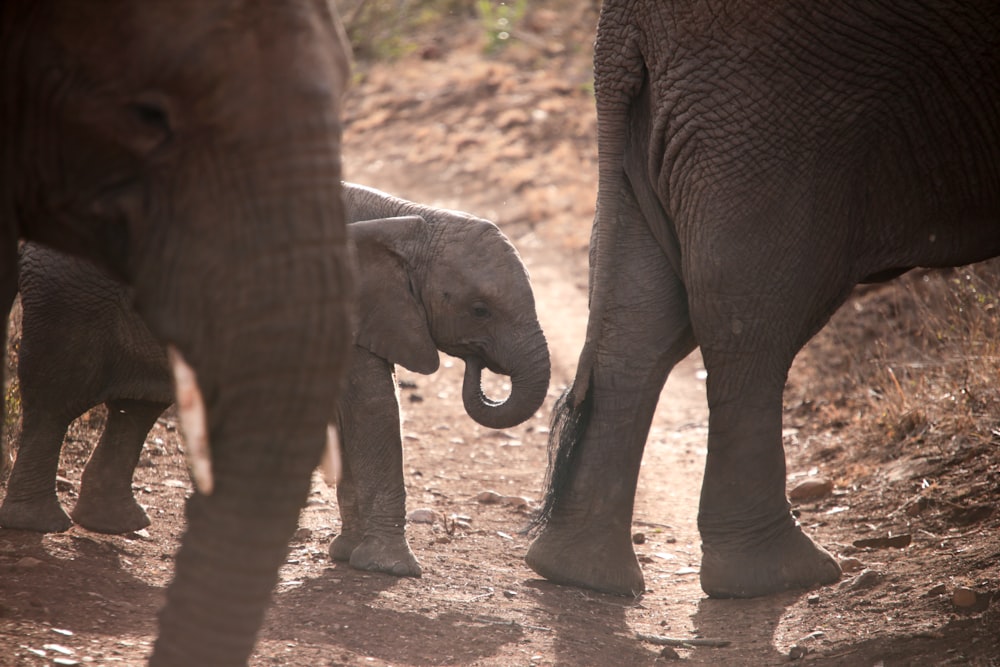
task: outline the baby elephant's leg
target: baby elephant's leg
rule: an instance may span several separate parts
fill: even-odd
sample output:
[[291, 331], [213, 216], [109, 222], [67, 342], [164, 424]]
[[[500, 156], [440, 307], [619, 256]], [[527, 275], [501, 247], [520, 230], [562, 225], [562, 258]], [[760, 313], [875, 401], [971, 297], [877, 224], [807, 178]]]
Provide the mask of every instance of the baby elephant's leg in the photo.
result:
[[[403, 477], [399, 406], [393, 369], [390, 363], [360, 347], [356, 346], [346, 399], [342, 401], [340, 418], [345, 464], [352, 481], [358, 516], [363, 529], [362, 541], [352, 551], [349, 561], [351, 566], [363, 570], [384, 572], [398, 576], [421, 576], [421, 569], [408, 544], [405, 535], [405, 491]], [[349, 519], [342, 507], [342, 517]]]
[[348, 562], [354, 550], [362, 541], [364, 532], [364, 527], [358, 511], [357, 498], [350, 464], [344, 452], [344, 462], [341, 480], [336, 484], [337, 500], [341, 517], [341, 532], [333, 540], [329, 548], [330, 557], [336, 561]]
[[53, 410], [46, 400], [35, 400], [22, 382], [23, 406], [22, 429], [16, 459], [8, 483], [5, 497], [0, 512], [0, 526], [11, 529], [31, 530], [41, 532], [63, 532], [73, 524], [59, 502], [55, 485], [62, 445], [68, 426], [77, 415], [58, 409]]
[[127, 533], [144, 528], [150, 524], [149, 518], [132, 494], [132, 480], [147, 434], [167, 405], [153, 402], [125, 400], [107, 402], [108, 414], [105, 430], [82, 475], [80, 495], [71, 516], [77, 524], [90, 530], [103, 533]]

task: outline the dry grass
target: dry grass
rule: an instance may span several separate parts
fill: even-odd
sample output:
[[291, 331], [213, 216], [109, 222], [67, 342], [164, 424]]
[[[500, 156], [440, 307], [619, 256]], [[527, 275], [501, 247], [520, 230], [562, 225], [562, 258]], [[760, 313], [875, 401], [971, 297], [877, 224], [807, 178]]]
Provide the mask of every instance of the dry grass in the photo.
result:
[[800, 355], [800, 369], [810, 379], [805, 385], [791, 388], [786, 397], [808, 402], [808, 396], [838, 396], [822, 406], [809, 406], [809, 411], [820, 415], [819, 428], [851, 428], [851, 440], [860, 441], [864, 449], [881, 449], [881, 459], [892, 458], [912, 448], [935, 449], [942, 455], [962, 448], [995, 448], [1000, 440], [996, 408], [1000, 394], [1000, 259], [941, 271], [917, 271], [885, 286], [862, 287]]

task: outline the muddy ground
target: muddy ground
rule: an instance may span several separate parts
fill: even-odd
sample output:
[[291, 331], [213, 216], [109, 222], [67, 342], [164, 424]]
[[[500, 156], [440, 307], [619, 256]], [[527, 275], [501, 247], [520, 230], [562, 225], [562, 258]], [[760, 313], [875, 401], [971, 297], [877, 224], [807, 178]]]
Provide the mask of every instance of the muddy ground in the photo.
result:
[[[1000, 665], [1000, 436], [992, 395], [974, 397], [960, 378], [951, 401], [961, 401], [963, 410], [941, 411], [889, 399], [908, 392], [907, 380], [865, 386], [857, 368], [910, 353], [907, 333], [891, 323], [923, 278], [859, 293], [799, 357], [788, 382], [785, 419], [789, 490], [808, 478], [826, 479], [833, 491], [794, 504], [805, 529], [852, 568], [838, 585], [747, 601], [709, 600], [698, 587], [700, 548], [695, 522], [707, 427], [703, 374], [697, 352], [675, 369], [664, 392], [645, 454], [633, 528], [649, 589], [636, 600], [553, 585], [536, 577], [522, 562], [529, 539], [521, 533], [539, 496], [545, 469], [547, 430], [552, 403], [572, 377], [586, 322], [586, 248], [596, 189], [595, 134], [590, 56], [595, 14], [589, 5], [566, 13], [561, 3], [537, 3], [518, 24], [505, 48], [486, 55], [487, 37], [475, 20], [458, 20], [454, 30], [410, 39], [409, 53], [392, 63], [362, 64], [346, 108], [345, 165], [346, 177], [413, 200], [467, 210], [496, 221], [518, 247], [528, 266], [552, 355], [553, 380], [545, 407], [530, 422], [502, 432], [483, 429], [463, 414], [460, 397], [462, 362], [447, 358], [433, 377], [400, 372], [408, 509], [433, 509], [433, 523], [411, 523], [408, 537], [423, 567], [422, 579], [402, 579], [356, 571], [328, 560], [327, 545], [340, 528], [334, 490], [316, 480], [251, 665], [490, 665], [778, 665], [796, 659], [814, 665]], [[97, 535], [77, 528], [55, 536], [0, 530], [0, 667], [63, 664], [137, 665], [147, 656], [183, 522], [182, 505], [190, 491], [173, 416], [167, 413], [151, 433], [135, 481], [136, 493], [154, 521], [150, 529], [126, 536]], [[58, 490], [65, 506], [72, 506], [83, 465], [104, 421], [97, 409], [74, 426], [64, 449]], [[725, 646], [680, 646], [665, 651], [636, 634], [723, 640]], [[477, 497], [492, 490], [505, 500], [487, 504]]]

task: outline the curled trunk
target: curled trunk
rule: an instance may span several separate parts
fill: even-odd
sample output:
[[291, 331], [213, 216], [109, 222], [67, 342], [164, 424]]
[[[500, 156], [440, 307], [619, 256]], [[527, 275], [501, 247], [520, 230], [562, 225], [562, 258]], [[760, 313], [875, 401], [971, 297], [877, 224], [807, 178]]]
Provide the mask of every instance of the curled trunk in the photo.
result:
[[483, 392], [481, 373], [486, 364], [478, 357], [467, 357], [463, 386], [463, 404], [468, 415], [478, 423], [489, 428], [499, 429], [512, 427], [530, 418], [541, 406], [546, 396], [550, 377], [550, 363], [548, 349], [542, 334], [538, 331], [535, 346], [530, 352], [520, 355], [509, 373], [511, 381], [511, 392], [505, 400], [492, 400]]

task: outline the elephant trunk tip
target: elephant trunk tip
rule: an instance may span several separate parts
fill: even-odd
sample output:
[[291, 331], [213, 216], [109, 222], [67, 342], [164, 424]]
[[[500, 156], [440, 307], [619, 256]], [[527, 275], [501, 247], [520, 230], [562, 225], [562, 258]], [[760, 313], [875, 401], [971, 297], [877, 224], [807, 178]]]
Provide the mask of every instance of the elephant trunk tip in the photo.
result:
[[476, 357], [465, 358], [466, 369], [463, 384], [463, 403], [466, 411], [472, 419], [481, 425], [489, 428], [500, 429], [513, 427], [531, 418], [544, 401], [548, 386], [548, 370], [546, 365], [545, 373], [535, 373], [543, 377], [526, 378], [517, 373], [511, 375], [511, 386], [509, 395], [504, 398], [495, 399], [486, 395], [482, 386], [483, 361]]

